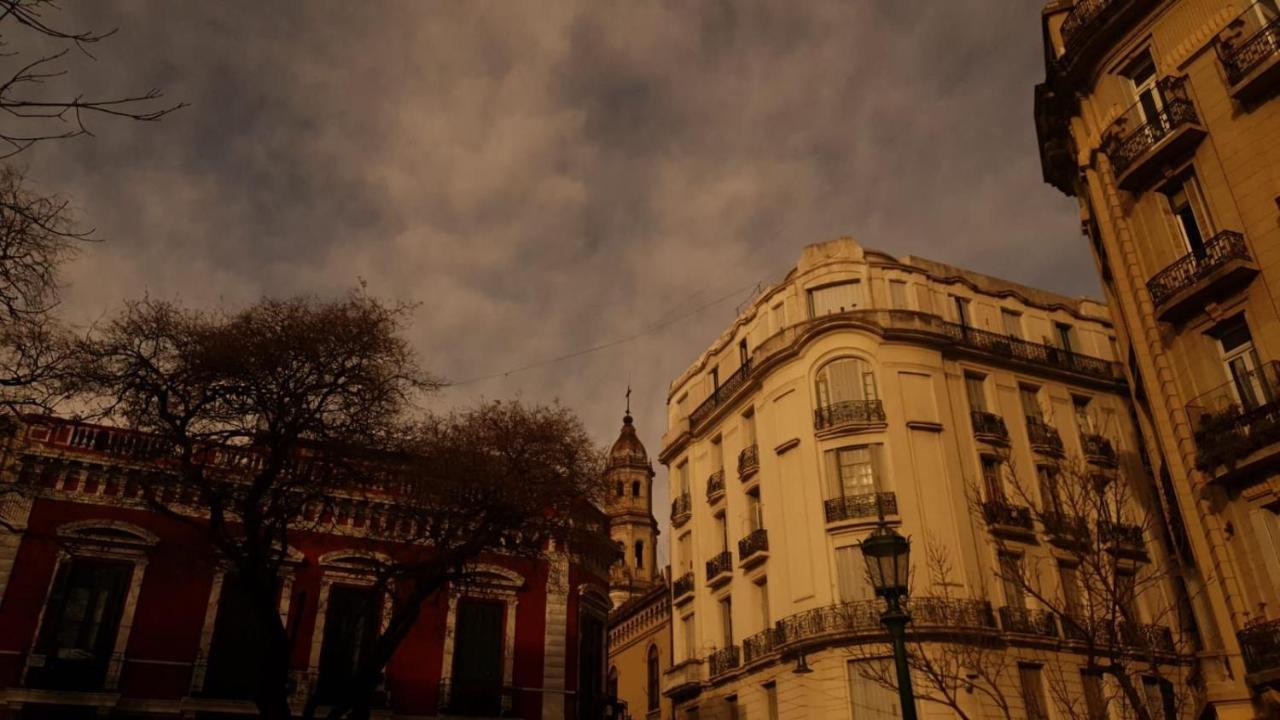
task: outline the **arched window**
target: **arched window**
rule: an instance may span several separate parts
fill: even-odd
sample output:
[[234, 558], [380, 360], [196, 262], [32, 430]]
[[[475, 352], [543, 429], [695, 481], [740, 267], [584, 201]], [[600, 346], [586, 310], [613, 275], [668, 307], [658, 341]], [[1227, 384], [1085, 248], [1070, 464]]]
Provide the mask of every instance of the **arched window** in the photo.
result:
[[632, 486], [632, 497], [640, 497], [641, 493], [641, 483], [638, 481], [633, 481]]
[[636, 541], [634, 545], [634, 566], [638, 569], [644, 568], [644, 550], [645, 548], [644, 541]]
[[825, 364], [817, 374], [815, 388], [818, 408], [831, 407], [841, 402], [879, 399], [873, 371], [869, 363], [859, 358], [841, 358]]
[[651, 645], [648, 650], [647, 661], [647, 711], [653, 711], [658, 710], [660, 696], [659, 657], [656, 645]]

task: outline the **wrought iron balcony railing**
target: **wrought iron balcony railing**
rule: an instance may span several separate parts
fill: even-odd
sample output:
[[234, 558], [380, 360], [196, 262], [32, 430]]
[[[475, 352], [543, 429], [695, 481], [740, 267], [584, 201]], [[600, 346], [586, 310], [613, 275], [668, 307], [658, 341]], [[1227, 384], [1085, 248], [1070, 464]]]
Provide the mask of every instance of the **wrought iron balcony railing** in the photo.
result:
[[1038, 452], [1050, 454], [1061, 454], [1063, 450], [1063, 444], [1060, 436], [1056, 428], [1039, 419], [1028, 417], [1026, 423], [1029, 441], [1033, 449]]
[[[828, 605], [788, 616], [777, 623], [774, 647], [803, 641], [831, 634], [865, 633], [874, 638], [887, 634], [880, 620], [884, 607], [883, 601], [877, 599]], [[907, 610], [913, 618], [907, 629], [908, 633], [942, 629], [950, 632], [971, 631], [989, 631], [997, 629], [994, 614], [988, 601], [934, 597], [917, 597], [907, 600]]]
[[725, 489], [725, 481], [723, 469], [712, 472], [708, 478], [706, 492], [708, 499], [712, 498], [723, 493]]
[[1172, 653], [1177, 650], [1171, 628], [1162, 625], [1115, 622], [1103, 619], [1093, 619], [1083, 616], [1063, 616], [1058, 619], [1064, 639], [1092, 644], [1102, 647], [1121, 647], [1143, 649], [1157, 652]]
[[695, 584], [695, 579], [693, 571], [689, 571], [674, 580], [672, 587], [674, 599], [678, 599], [693, 592]]
[[757, 471], [759, 467], [759, 461], [758, 446], [754, 443], [740, 451], [738, 458], [738, 470], [741, 480], [749, 477]]
[[759, 553], [767, 552], [769, 548], [767, 532], [765, 528], [758, 528], [739, 540], [738, 545], [739, 562], [744, 562]]
[[1010, 607], [998, 608], [1001, 626], [1004, 632], [1058, 638], [1058, 631], [1056, 619], [1053, 613], [1047, 610]]
[[1060, 31], [1067, 53], [1074, 52], [1091, 31], [1096, 23], [1105, 19], [1106, 13], [1111, 6], [1121, 4], [1121, 0], [1077, 0], [1060, 27]]
[[1160, 109], [1152, 114], [1139, 102], [1127, 109], [1104, 133], [1102, 148], [1110, 160], [1117, 176], [1123, 176], [1135, 162], [1164, 139], [1182, 127], [1200, 123], [1196, 110], [1185, 89], [1185, 77], [1166, 77], [1156, 82], [1156, 89], [1160, 99]]
[[874, 400], [852, 400], [836, 402], [814, 410], [814, 425], [816, 430], [820, 430], [848, 425], [877, 423], [884, 422], [886, 418], [882, 401], [874, 398]]
[[972, 429], [977, 437], [1007, 443], [1009, 438], [1007, 428], [1002, 417], [994, 413], [976, 410], [970, 412]]
[[1119, 380], [1121, 371], [1116, 363], [1099, 358], [1067, 350], [1052, 345], [1031, 342], [1007, 335], [982, 330], [956, 323], [942, 322], [941, 326], [946, 335], [957, 345], [1017, 360], [1111, 380]]
[[708, 658], [709, 675], [713, 678], [726, 673], [739, 667], [741, 663], [740, 649], [735, 645], [714, 651]]
[[1218, 466], [1234, 467], [1239, 461], [1264, 448], [1280, 441], [1280, 363], [1273, 361], [1262, 364], [1258, 369], [1239, 374], [1235, 379], [1204, 394], [1188, 405], [1187, 412], [1194, 428], [1197, 447], [1197, 467], [1204, 472], [1214, 472]]
[[671, 520], [673, 524], [679, 525], [690, 518], [691, 514], [692, 504], [690, 496], [686, 493], [678, 496], [672, 501], [671, 514]]
[[706, 578], [708, 582], [715, 580], [722, 575], [731, 573], [733, 564], [732, 553], [726, 550], [706, 561], [705, 565], [706, 569]]
[[985, 519], [989, 524], [1022, 529], [1029, 531], [1033, 530], [1033, 521], [1030, 508], [997, 500], [983, 502], [982, 508]]
[[1101, 435], [1093, 433], [1082, 433], [1081, 440], [1084, 456], [1091, 463], [1106, 465], [1115, 465], [1117, 461], [1117, 454], [1109, 439]]
[[1103, 519], [1098, 521], [1098, 538], [1100, 543], [1106, 546], [1112, 546], [1123, 549], [1140, 549], [1144, 547], [1143, 529], [1139, 526], [1132, 524], [1115, 522]]
[[726, 402], [746, 383], [751, 371], [751, 364], [748, 360], [717, 386], [711, 394], [696, 408], [690, 413], [689, 418], [691, 426], [697, 426], [714, 412], [720, 406]]
[[831, 523], [839, 521], [878, 517], [882, 513], [886, 515], [896, 515], [898, 511], [895, 493], [890, 492], [880, 492], [860, 495], [846, 496], [824, 500], [824, 507], [826, 522]]
[[1231, 21], [1219, 35], [1215, 46], [1230, 85], [1236, 85], [1270, 60], [1280, 55], [1280, 16], [1273, 15], [1271, 3], [1257, 2]]
[[743, 640], [742, 646], [743, 662], [748, 664], [773, 652], [782, 641], [783, 635], [782, 630], [777, 627], [770, 627]]
[[1046, 511], [1042, 513], [1041, 519], [1046, 533], [1056, 542], [1072, 544], [1083, 544], [1090, 542], [1091, 536], [1087, 520], [1080, 516], [1053, 511]]
[[1237, 636], [1246, 668], [1249, 673], [1258, 673], [1280, 670], [1280, 620], [1250, 622]]
[[1189, 253], [1163, 269], [1148, 281], [1147, 286], [1154, 304], [1158, 307], [1183, 291], [1192, 287], [1232, 260], [1252, 261], [1243, 234], [1233, 231], [1221, 231], [1205, 244], [1203, 253]]

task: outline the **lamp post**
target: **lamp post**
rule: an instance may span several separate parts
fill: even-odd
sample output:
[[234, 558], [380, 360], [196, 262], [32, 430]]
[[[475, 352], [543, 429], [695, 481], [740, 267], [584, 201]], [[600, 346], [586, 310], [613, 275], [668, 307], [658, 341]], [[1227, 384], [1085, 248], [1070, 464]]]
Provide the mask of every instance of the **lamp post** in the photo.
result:
[[881, 523], [860, 545], [876, 595], [885, 598], [888, 608], [881, 614], [881, 621], [888, 629], [892, 642], [903, 720], [916, 720], [916, 710], [905, 644], [905, 627], [911, 618], [904, 608], [908, 592], [910, 541], [886, 525], [881, 516]]

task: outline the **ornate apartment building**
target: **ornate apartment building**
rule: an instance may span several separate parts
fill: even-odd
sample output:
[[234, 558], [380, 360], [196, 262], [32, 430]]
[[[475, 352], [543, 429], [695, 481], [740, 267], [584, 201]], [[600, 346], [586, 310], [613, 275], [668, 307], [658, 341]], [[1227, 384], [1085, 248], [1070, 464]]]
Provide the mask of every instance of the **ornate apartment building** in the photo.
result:
[[[1162, 573], [1170, 564], [1163, 511], [1135, 429], [1106, 307], [1090, 300], [1063, 297], [919, 258], [895, 258], [843, 239], [806, 247], [796, 268], [764, 291], [669, 388], [668, 425], [659, 459], [670, 469], [673, 663], [662, 683], [676, 718], [898, 718], [897, 696], [882, 676], [885, 637], [857, 543], [882, 520], [913, 540], [910, 645], [923, 657], [954, 658], [973, 650], [976, 665], [947, 680], [956, 697], [953, 705], [923, 699], [939, 693], [921, 671], [914, 678], [921, 711], [936, 716], [1045, 718], [1104, 714], [1117, 697], [1115, 682], [1092, 671], [1102, 645], [1117, 658], [1135, 659], [1130, 679], [1154, 717], [1180, 712], [1177, 698], [1196, 697], [1188, 678], [1195, 631], [1180, 622], [1187, 601], [1177, 580]], [[1125, 487], [1121, 502], [1099, 517], [1074, 514], [1061, 503], [1070, 472], [1088, 480], [1090, 496]], [[1101, 609], [1095, 606], [1098, 581], [1118, 590], [1121, 606]], [[1104, 577], [1081, 579], [1091, 561], [1105, 567]], [[1061, 713], [1062, 702], [1082, 704]]]
[[[244, 591], [189, 524], [151, 510], [141, 497], [140, 475], [166, 471], [164, 461], [145, 451], [148, 436], [103, 426], [46, 418], [32, 418], [5, 429], [2, 481], [40, 490], [17, 495], [0, 486], [0, 718], [130, 717], [136, 718], [256, 717], [252, 696], [259, 670], [260, 645]], [[419, 619], [386, 667], [374, 717], [438, 717], [599, 718], [606, 668], [607, 567], [614, 558], [604, 534], [606, 517], [598, 509], [582, 508], [584, 522], [598, 537], [599, 552], [570, 548], [539, 557], [493, 554], [476, 560], [473, 581], [428, 599]], [[313, 690], [321, 707], [374, 636], [374, 627], [389, 618], [391, 596], [374, 591], [373, 567], [398, 553], [394, 495], [337, 502], [329, 519], [291, 537], [278, 611], [295, 639], [291, 672], [294, 711], [299, 713]], [[233, 467], [247, 455], [229, 455]]]
[[1249, 717], [1280, 712], [1280, 442], [1280, 318], [1276, 304], [1280, 283], [1280, 16], [1275, 0], [1080, 0], [1048, 3], [1041, 14], [1047, 78], [1035, 91], [1036, 120], [1045, 180], [1079, 202], [1083, 233], [1091, 244], [1116, 325], [1118, 343], [1140, 427], [1161, 486], [1173, 498], [1186, 527], [1178, 548], [1182, 572], [1195, 597], [1196, 620], [1205, 646], [1203, 668], [1209, 703], [1220, 717]]

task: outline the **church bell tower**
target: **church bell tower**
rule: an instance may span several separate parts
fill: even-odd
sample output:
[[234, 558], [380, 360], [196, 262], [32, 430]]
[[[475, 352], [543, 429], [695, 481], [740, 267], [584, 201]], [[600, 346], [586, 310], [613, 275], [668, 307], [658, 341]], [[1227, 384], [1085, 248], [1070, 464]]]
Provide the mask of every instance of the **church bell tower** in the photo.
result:
[[623, 558], [612, 566], [610, 574], [610, 595], [615, 607], [653, 587], [662, 578], [656, 567], [656, 542], [659, 530], [652, 512], [652, 484], [654, 473], [645, 448], [638, 438], [629, 409], [629, 387], [628, 402], [620, 434], [610, 450], [605, 471], [608, 496], [606, 508], [610, 523], [610, 537], [619, 544], [624, 554]]

